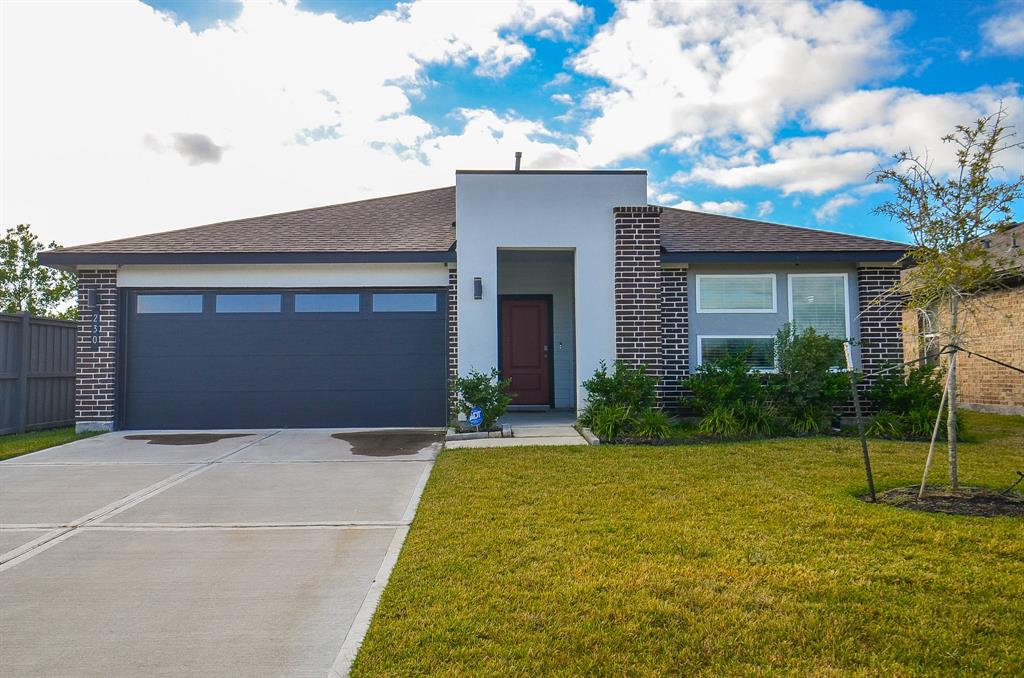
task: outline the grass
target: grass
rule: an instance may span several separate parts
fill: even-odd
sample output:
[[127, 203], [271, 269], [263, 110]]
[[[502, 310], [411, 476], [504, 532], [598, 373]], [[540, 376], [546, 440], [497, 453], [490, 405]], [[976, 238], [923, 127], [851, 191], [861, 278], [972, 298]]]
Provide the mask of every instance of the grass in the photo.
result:
[[0, 436], [0, 460], [6, 459], [70, 442], [97, 434], [96, 432], [76, 433], [73, 427], [61, 428]]
[[[919, 513], [859, 501], [866, 488], [856, 439], [809, 438], [667, 447], [532, 448], [447, 451], [438, 460], [411, 531], [353, 670], [353, 676], [458, 675], [953, 675], [1024, 675], [1024, 521], [1011, 518], [981, 518]], [[972, 440], [961, 445], [961, 478], [963, 483], [1004, 489], [1024, 466], [1024, 418], [967, 414]], [[874, 440], [870, 442], [879, 489], [918, 483], [927, 444]], [[944, 482], [944, 458], [933, 466], [933, 482]]]

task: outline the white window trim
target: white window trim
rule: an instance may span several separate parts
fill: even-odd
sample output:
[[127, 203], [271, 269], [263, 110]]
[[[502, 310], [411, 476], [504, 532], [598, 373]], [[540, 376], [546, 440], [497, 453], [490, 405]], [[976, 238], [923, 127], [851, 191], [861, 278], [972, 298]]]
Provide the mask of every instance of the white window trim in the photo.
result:
[[[773, 341], [773, 351], [774, 349], [774, 341], [775, 337], [772, 335], [750, 335], [731, 334], [727, 335], [697, 335], [697, 346], [695, 367], [699, 367], [703, 362], [703, 349], [702, 345], [705, 338], [712, 339], [767, 339]], [[753, 372], [770, 373], [777, 372], [777, 366], [772, 368], [762, 367], [753, 367], [749, 370]]]
[[[788, 274], [788, 279], [803, 277], [842, 277], [843, 281], [843, 295], [845, 310], [845, 332], [846, 336], [842, 339], [847, 340], [851, 338], [851, 308], [849, 292], [849, 274], [845, 272], [841, 273], [792, 273]], [[794, 325], [793, 284], [787, 279], [788, 312], [790, 325]]]
[[[758, 273], [756, 274], [696, 274], [696, 313], [728, 314], [739, 313], [760, 313], [764, 314], [777, 313], [777, 281], [775, 273]], [[701, 282], [703, 278], [755, 278], [770, 278], [772, 285], [772, 301], [771, 308], [735, 309], [702, 309], [701, 304]]]

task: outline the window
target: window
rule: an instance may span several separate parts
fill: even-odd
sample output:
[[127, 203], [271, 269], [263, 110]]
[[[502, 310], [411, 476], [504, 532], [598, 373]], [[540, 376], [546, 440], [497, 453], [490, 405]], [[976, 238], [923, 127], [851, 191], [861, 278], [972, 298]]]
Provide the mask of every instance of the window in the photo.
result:
[[358, 293], [316, 293], [306, 294], [295, 294], [295, 313], [307, 313], [316, 312], [320, 313], [359, 312], [360, 308], [360, 298]]
[[843, 273], [837, 274], [790, 274], [789, 280], [790, 320], [798, 333], [812, 326], [817, 332], [839, 339], [849, 338], [849, 329], [847, 303], [847, 275]]
[[281, 311], [281, 295], [277, 294], [217, 294], [216, 299], [216, 313], [277, 313]]
[[752, 370], [771, 370], [775, 368], [774, 359], [774, 340], [771, 336], [741, 337], [699, 336], [698, 340], [699, 348], [699, 364], [750, 351], [747, 361]]
[[437, 308], [437, 293], [382, 293], [373, 295], [373, 312], [435, 312]]
[[203, 309], [203, 298], [201, 294], [137, 294], [136, 309], [138, 314], [202, 313]]
[[712, 275], [698, 274], [696, 278], [697, 296], [697, 313], [776, 313], [776, 284], [775, 274], [740, 274]]

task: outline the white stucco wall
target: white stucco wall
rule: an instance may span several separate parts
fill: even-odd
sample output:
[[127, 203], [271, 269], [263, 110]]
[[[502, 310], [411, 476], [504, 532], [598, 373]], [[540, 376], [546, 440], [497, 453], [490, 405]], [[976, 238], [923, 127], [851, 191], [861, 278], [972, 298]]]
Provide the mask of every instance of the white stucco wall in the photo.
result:
[[[612, 208], [621, 205], [645, 205], [647, 201], [646, 173], [474, 173], [456, 173], [456, 221], [458, 268], [459, 344], [459, 370], [462, 375], [472, 369], [487, 370], [497, 365], [497, 249], [568, 249], [574, 251], [576, 374], [577, 407], [586, 401], [579, 382], [592, 374], [601, 359], [612, 361], [615, 355], [614, 288], [614, 226]], [[473, 300], [473, 277], [483, 278], [483, 299]]]
[[446, 287], [448, 283], [447, 267], [441, 263], [406, 264], [388, 263], [367, 264], [252, 264], [202, 265], [123, 265], [118, 268], [118, 287], [163, 287], [186, 288], [211, 287], [252, 287], [275, 288], [302, 287]]
[[550, 294], [552, 298], [552, 346], [553, 356], [554, 402], [556, 408], [573, 408], [576, 402], [575, 375], [574, 284], [572, 253], [532, 253], [538, 260], [524, 259], [519, 252], [499, 258], [498, 274], [499, 278], [499, 294]]

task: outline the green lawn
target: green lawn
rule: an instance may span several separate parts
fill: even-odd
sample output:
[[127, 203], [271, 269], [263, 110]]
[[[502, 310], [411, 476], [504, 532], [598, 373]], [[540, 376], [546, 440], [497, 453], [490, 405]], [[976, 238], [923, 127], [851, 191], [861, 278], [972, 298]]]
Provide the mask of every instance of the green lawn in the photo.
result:
[[0, 436], [0, 460], [6, 459], [70, 442], [78, 439], [95, 435], [95, 432], [76, 434], [73, 427], [63, 428]]
[[[815, 438], [678, 447], [533, 448], [447, 451], [439, 458], [408, 539], [354, 668], [354, 676], [409, 675], [848, 675], [1024, 675], [1024, 520], [927, 514], [862, 503], [855, 497], [866, 491], [857, 439]], [[961, 447], [961, 478], [964, 483], [1004, 489], [1024, 466], [1024, 418], [967, 414], [972, 440]], [[917, 483], [927, 447], [924, 443], [871, 442], [878, 488]], [[935, 465], [934, 481], [944, 482], [944, 454]]]

